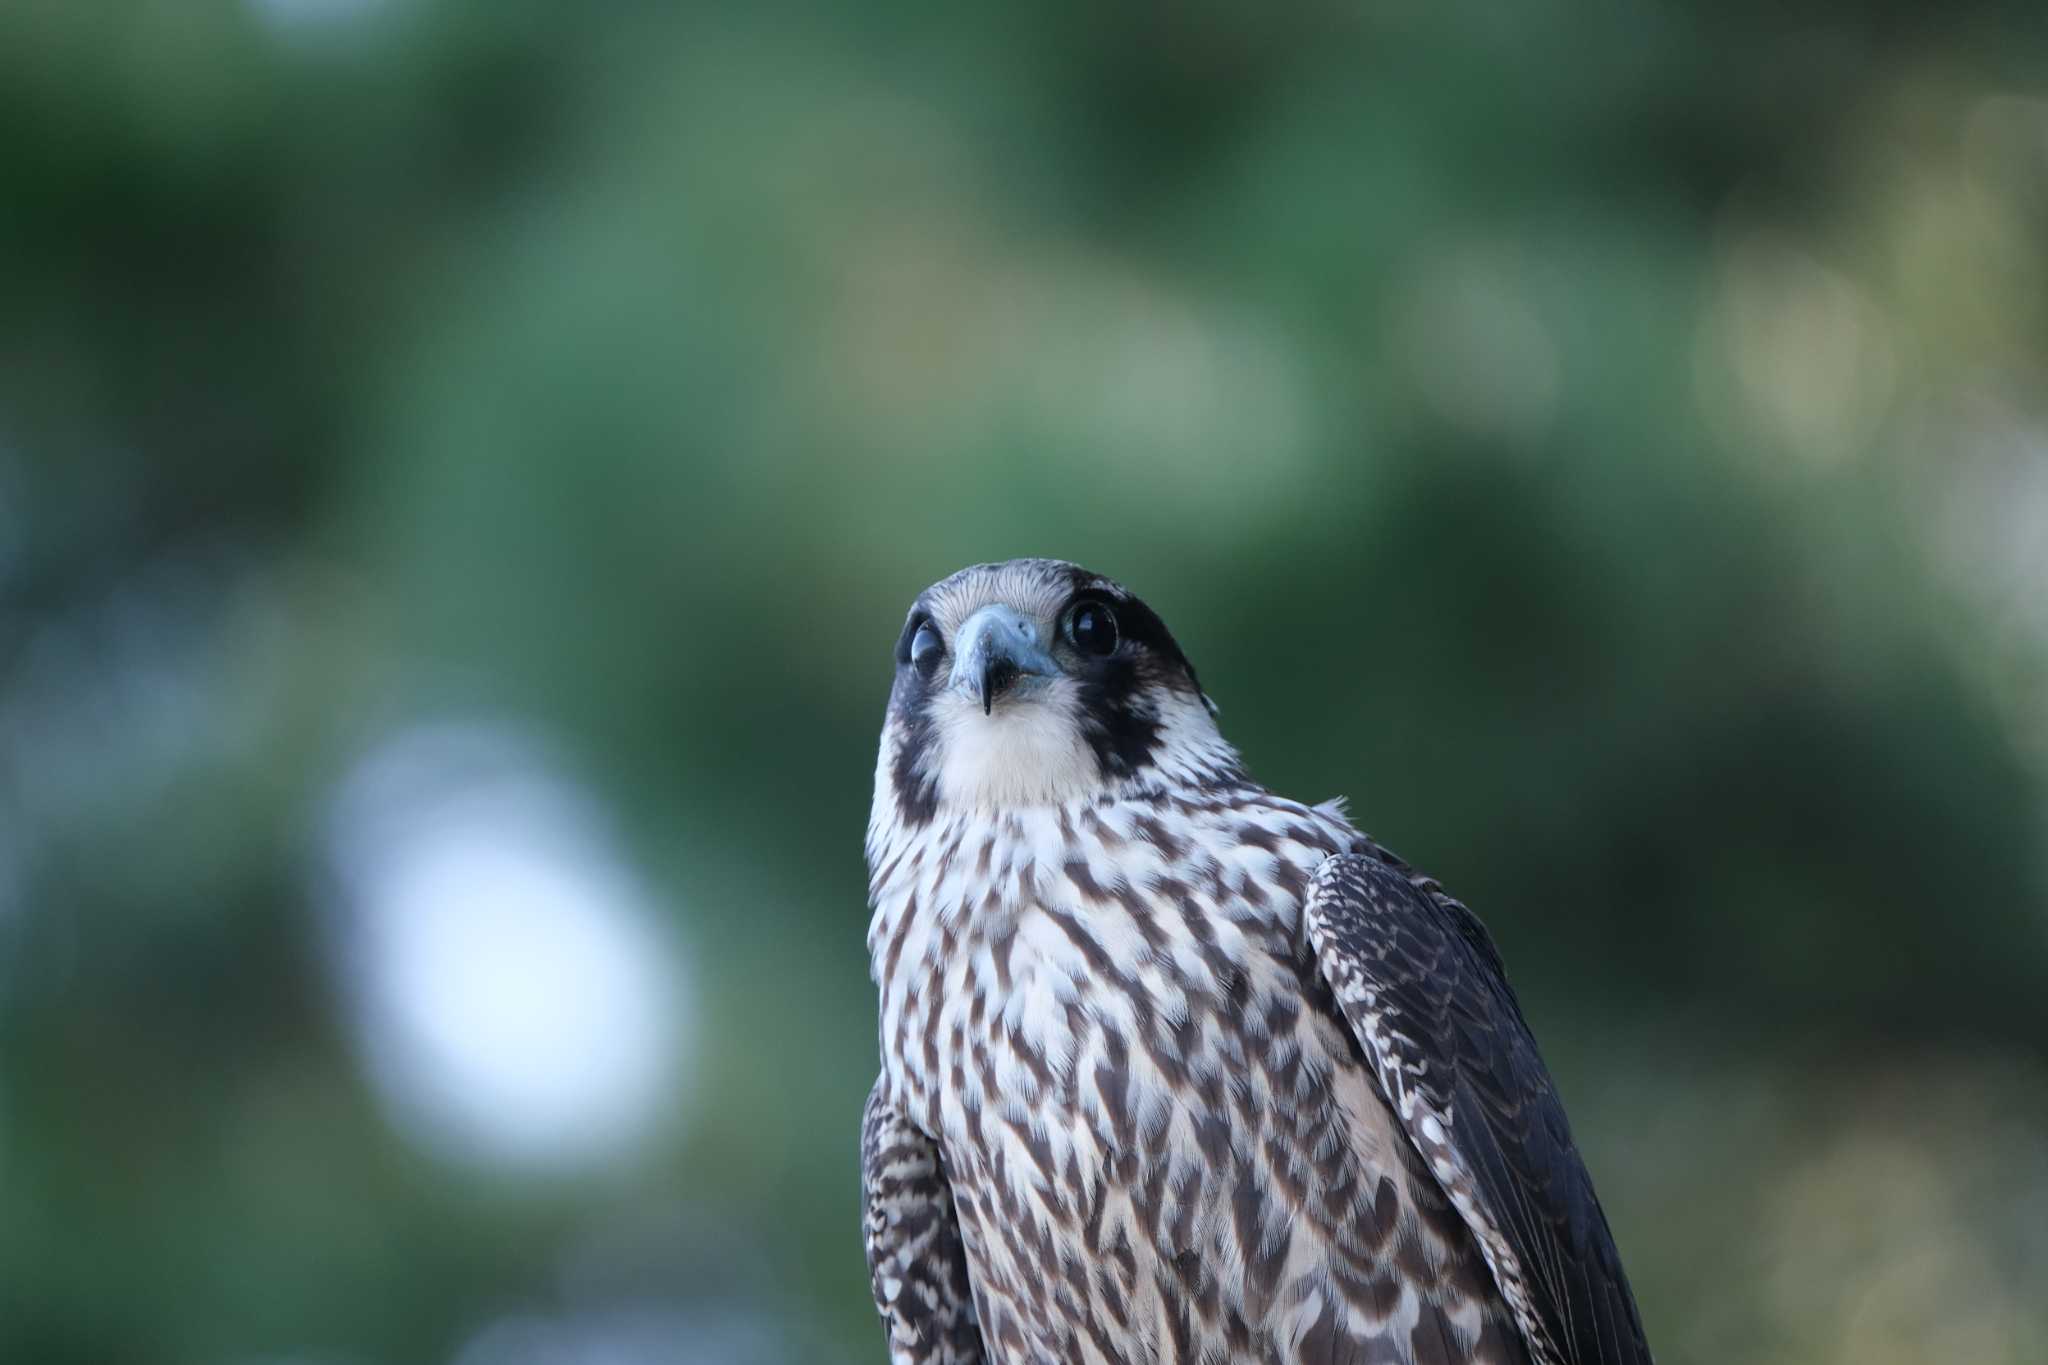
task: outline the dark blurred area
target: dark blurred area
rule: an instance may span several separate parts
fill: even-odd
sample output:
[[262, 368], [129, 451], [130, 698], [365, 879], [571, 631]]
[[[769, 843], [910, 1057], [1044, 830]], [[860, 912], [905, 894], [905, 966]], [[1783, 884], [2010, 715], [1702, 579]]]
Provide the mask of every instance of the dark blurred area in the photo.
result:
[[1664, 1362], [2041, 1362], [2048, 1354], [2048, 41], [2038, 5], [1477, 5], [563, 6], [376, 0], [113, 4], [17, 0], [0, 19], [0, 1361], [188, 1363], [881, 1361], [857, 1232], [856, 1124], [875, 1065], [860, 844], [893, 640], [914, 592], [963, 563], [1030, 553], [1070, 557], [1129, 582], [1173, 624], [1259, 777], [1304, 800], [1345, 793], [1357, 820], [1488, 918], [1572, 1112]]

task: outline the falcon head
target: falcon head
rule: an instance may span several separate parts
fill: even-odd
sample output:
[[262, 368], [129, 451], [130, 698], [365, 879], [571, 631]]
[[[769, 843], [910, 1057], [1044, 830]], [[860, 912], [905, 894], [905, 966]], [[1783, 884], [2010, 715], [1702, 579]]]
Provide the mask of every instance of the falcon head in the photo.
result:
[[912, 605], [895, 649], [895, 676], [876, 774], [875, 821], [922, 825], [946, 809], [990, 810], [1098, 799], [1188, 783], [1211, 784], [1239, 776], [1237, 757], [1215, 726], [1214, 707], [1199, 686], [1194, 670], [1158, 615], [1120, 584], [1075, 565], [1056, 560], [1023, 559], [967, 567], [925, 590]]

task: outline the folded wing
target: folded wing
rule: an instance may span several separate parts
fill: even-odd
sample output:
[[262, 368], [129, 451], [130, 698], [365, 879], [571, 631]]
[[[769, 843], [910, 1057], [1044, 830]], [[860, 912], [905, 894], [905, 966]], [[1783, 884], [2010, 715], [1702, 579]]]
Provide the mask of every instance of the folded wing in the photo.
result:
[[1306, 928], [1321, 970], [1403, 1128], [1471, 1230], [1537, 1361], [1545, 1365], [1648, 1365], [1651, 1359], [1640, 1318], [1601, 1206], [1571, 1136], [1561, 1104], [1484, 927], [1470, 911], [1389, 858], [1366, 853], [1332, 856], [1312, 876], [1305, 909]]
[[887, 1330], [892, 1365], [982, 1365], [985, 1359], [954, 1202], [935, 1143], [916, 1129], [888, 1102], [879, 1083], [867, 1101], [862, 1132], [863, 1233], [875, 1300]]

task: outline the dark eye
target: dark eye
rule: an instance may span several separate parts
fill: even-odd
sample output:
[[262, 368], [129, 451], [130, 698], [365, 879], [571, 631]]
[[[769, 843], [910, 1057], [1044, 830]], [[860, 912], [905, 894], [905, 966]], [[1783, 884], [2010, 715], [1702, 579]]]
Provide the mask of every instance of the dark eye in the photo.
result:
[[1117, 648], [1119, 637], [1115, 616], [1107, 605], [1097, 602], [1086, 602], [1075, 608], [1068, 617], [1066, 631], [1069, 642], [1080, 652], [1088, 655], [1107, 656]]
[[922, 674], [929, 676], [937, 664], [944, 651], [943, 642], [939, 633], [929, 621], [919, 626], [910, 644], [909, 661]]

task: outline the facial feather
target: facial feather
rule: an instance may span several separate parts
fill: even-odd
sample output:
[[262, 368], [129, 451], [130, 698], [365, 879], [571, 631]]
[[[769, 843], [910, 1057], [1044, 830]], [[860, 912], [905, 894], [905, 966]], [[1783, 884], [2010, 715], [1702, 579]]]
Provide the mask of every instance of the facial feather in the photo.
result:
[[[1178, 644], [1152, 610], [1114, 581], [1058, 560], [1020, 560], [965, 569], [921, 593], [906, 622], [876, 779], [876, 814], [916, 827], [932, 820], [942, 807], [955, 810], [1012, 809], [1102, 798], [1169, 785], [1216, 785], [1239, 778], [1238, 757], [1216, 728], [1212, 708]], [[964, 622], [989, 605], [1007, 608], [1035, 625], [1058, 669], [1052, 676], [1032, 676], [985, 706], [946, 683], [953, 645]], [[1107, 614], [1116, 640], [1108, 651], [1083, 649], [1072, 635], [1073, 614], [1085, 604]], [[922, 631], [936, 634], [938, 643], [915, 653], [911, 646]]]

